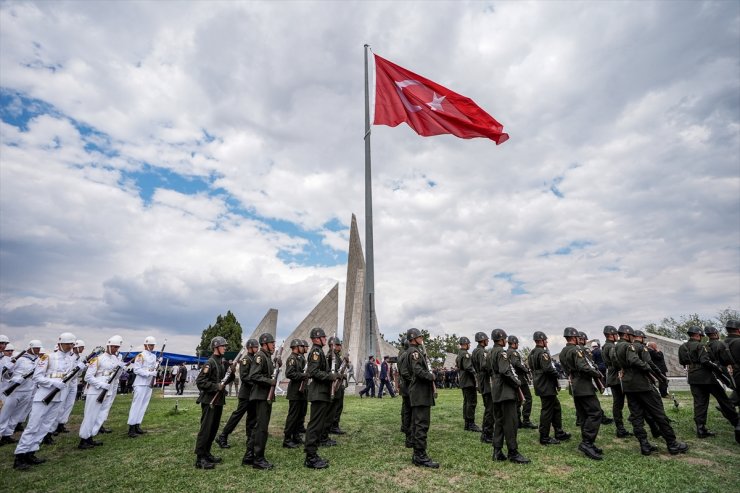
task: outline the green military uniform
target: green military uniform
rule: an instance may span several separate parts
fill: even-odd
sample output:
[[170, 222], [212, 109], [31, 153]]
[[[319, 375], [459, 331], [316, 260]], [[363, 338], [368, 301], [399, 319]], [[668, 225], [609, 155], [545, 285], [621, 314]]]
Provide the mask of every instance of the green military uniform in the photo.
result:
[[[647, 347], [637, 340], [633, 340], [632, 342], [636, 352], [640, 357], [650, 368], [652, 375], [648, 377], [651, 382], [651, 386], [656, 389], [659, 396], [661, 391], [653, 384], [653, 375], [657, 378], [665, 379], [662, 373], [652, 360]], [[651, 413], [645, 413], [644, 420], [648, 425], [654, 438], [658, 438], [662, 436], [659, 426], [653, 417]], [[662, 397], [655, 403], [660, 405], [663, 413], [664, 411]]]
[[517, 420], [519, 428], [537, 428], [531, 422], [530, 418], [532, 407], [532, 397], [529, 386], [529, 371], [522, 362], [521, 355], [518, 350], [510, 347], [506, 350], [510, 364], [514, 370], [520, 382], [520, 389], [524, 398], [522, 402], [517, 401]]
[[272, 403], [268, 398], [273, 381], [274, 365], [269, 352], [263, 348], [255, 354], [254, 361], [250, 366], [249, 379], [252, 385], [250, 401], [254, 401], [256, 421], [252, 432], [254, 461], [253, 468], [268, 468], [272, 466], [265, 460], [265, 451], [268, 435], [268, 431], [272, 408]]
[[249, 396], [252, 386], [249, 380], [249, 373], [250, 365], [253, 360], [253, 355], [245, 352], [239, 363], [239, 376], [241, 383], [239, 388], [237, 408], [232, 413], [220, 434], [216, 439], [216, 443], [222, 448], [231, 448], [228, 444], [228, 437], [234, 430], [244, 415], [247, 414], [246, 423], [246, 436], [249, 439], [254, 421], [254, 409], [250, 402]]
[[475, 374], [475, 370], [470, 355], [467, 350], [460, 349], [456, 359], [456, 366], [458, 370], [459, 380], [459, 386], [462, 392], [463, 398], [463, 408], [464, 430], [469, 431], [480, 431], [475, 423], [475, 412], [477, 405], [477, 400]]
[[307, 398], [311, 405], [310, 418], [306, 433], [304, 450], [306, 454], [306, 461], [309, 462], [318, 456], [317, 452], [326, 420], [329, 419], [328, 413], [330, 406], [330, 387], [333, 377], [321, 345], [314, 343], [309, 353], [307, 361], [307, 370], [310, 380], [308, 386]]
[[581, 348], [576, 344], [569, 342], [561, 352], [559, 358], [563, 369], [568, 373], [570, 380], [570, 389], [578, 415], [582, 417], [581, 428], [581, 442], [578, 448], [592, 459], [601, 460], [600, 448], [594, 446], [601, 423], [603, 412], [596, 394], [592, 378], [599, 376], [599, 372], [589, 365]]
[[505, 348], [495, 343], [494, 337], [494, 345], [489, 354], [489, 363], [492, 376], [492, 393], [494, 424], [493, 440], [494, 460], [507, 460], [502, 451], [504, 440], [506, 441], [509, 459], [516, 457], [518, 453], [517, 431], [518, 427], [516, 407], [520, 382], [511, 366]]
[[473, 366], [476, 372], [478, 390], [482, 396], [484, 407], [481, 440], [485, 443], [492, 443], [494, 423], [491, 378], [491, 374], [488, 362], [488, 354], [484, 346], [480, 345], [473, 350], [472, 357]]
[[[345, 391], [344, 381], [335, 384], [335, 391], [329, 407], [328, 415], [322, 435], [322, 440], [329, 440], [329, 433], [344, 434], [340, 429], [339, 424], [343, 410], [343, 406]], [[332, 372], [338, 375], [342, 362], [341, 351], [330, 349], [327, 353], [327, 361]]]
[[[201, 412], [200, 429], [196, 440], [195, 453], [199, 459], [214, 458], [211, 453], [211, 446], [216, 436], [225, 402], [225, 396], [220, 384], [226, 372], [222, 356], [212, 355], [203, 367], [196, 379], [196, 385], [200, 393], [196, 403], [201, 403]], [[213, 402], [213, 406], [209, 403]]]
[[[736, 390], [732, 394], [731, 399], [735, 406], [740, 406], [740, 333], [740, 321], [734, 320], [727, 320], [726, 327], [728, 333], [725, 342], [729, 350], [729, 356], [733, 372], [733, 378]], [[740, 422], [735, 428], [735, 441], [740, 444]]]
[[308, 375], [305, 371], [305, 358], [300, 353], [291, 353], [286, 360], [286, 377], [290, 380], [287, 391], [286, 396], [289, 403], [289, 407], [284, 428], [284, 439], [283, 446], [287, 448], [295, 448], [301, 443], [300, 432], [300, 427], [303, 423], [302, 419], [303, 413], [307, 403], [305, 385]]
[[707, 414], [710, 395], [714, 396], [724, 417], [735, 427], [738, 425], [738, 415], [732, 403], [723, 389], [714, 376], [711, 370], [714, 363], [712, 355], [708, 348], [698, 340], [690, 339], [679, 348], [679, 363], [688, 367], [688, 381], [694, 401], [694, 418], [697, 428], [697, 435], [701, 438], [714, 435], [706, 429]]
[[[529, 366], [533, 374], [533, 383], [535, 394], [541, 398], [541, 408], [539, 426], [540, 441], [543, 445], [556, 444], [561, 440], [567, 439], [571, 436], [563, 431], [562, 418], [562, 409], [558, 396], [559, 384], [558, 380], [559, 376], [557, 371], [554, 367], [548, 349], [537, 345], [530, 353], [528, 359]], [[555, 440], [549, 437], [551, 425], [555, 432]]]
[[405, 442], [406, 448], [412, 448], [413, 444], [412, 440], [413, 432], [411, 417], [411, 408], [409, 394], [409, 388], [411, 377], [410, 368], [408, 364], [408, 347], [404, 347], [399, 351], [397, 364], [399, 375], [399, 392], [402, 398], [401, 413], [401, 431], [406, 437]]
[[[619, 438], [625, 438], [631, 435], [626, 429], [624, 425], [623, 411], [625, 402], [625, 397], [619, 379], [619, 372], [620, 368], [617, 365], [614, 354], [616, 347], [615, 341], [607, 340], [602, 347], [602, 356], [607, 369], [606, 380], [605, 385], [611, 389], [612, 397], [612, 412], [616, 430], [616, 436]], [[615, 331], [611, 333], [616, 333], [616, 329], [610, 326], [607, 326]]]
[[616, 344], [614, 355], [617, 364], [622, 372], [622, 384], [627, 400], [630, 412], [630, 420], [633, 426], [633, 431], [640, 444], [641, 454], [648, 455], [657, 449], [647, 441], [647, 434], [644, 428], [645, 417], [650, 416], [668, 445], [668, 449], [671, 454], [684, 453], [688, 448], [684, 443], [677, 442], [675, 434], [664, 411], [659, 393], [652, 384], [648, 376], [651, 369], [638, 352], [638, 348], [622, 336]]
[[412, 433], [411, 440], [414, 452], [414, 462], [424, 466], [430, 460], [427, 455], [427, 438], [431, 417], [430, 408], [435, 405], [434, 386], [434, 377], [427, 359], [418, 346], [412, 344], [408, 349], [407, 374], [410, 382], [408, 390], [411, 409], [411, 423]]

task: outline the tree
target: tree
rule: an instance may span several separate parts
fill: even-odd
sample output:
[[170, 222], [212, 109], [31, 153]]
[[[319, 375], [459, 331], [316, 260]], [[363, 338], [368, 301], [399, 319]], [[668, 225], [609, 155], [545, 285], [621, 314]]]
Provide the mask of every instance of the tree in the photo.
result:
[[202, 357], [208, 357], [212, 352], [210, 345], [212, 338], [219, 336], [224, 337], [227, 341], [229, 348], [239, 350], [242, 345], [242, 329], [240, 324], [230, 310], [225, 316], [218, 314], [215, 325], [210, 325], [202, 331], [201, 341], [196, 350], [196, 354]]
[[643, 330], [648, 333], [651, 333], [675, 339], [684, 340], [688, 340], [687, 329], [692, 326], [696, 326], [702, 329], [709, 325], [713, 325], [722, 333], [724, 333], [724, 327], [727, 320], [731, 318], [736, 317], [740, 314], [737, 310], [726, 308], [718, 313], [718, 316], [712, 319], [703, 319], [697, 314], [681, 315], [678, 321], [672, 317], [666, 317], [659, 323], [651, 323], [644, 326]]
[[740, 311], [733, 309], [728, 307], [720, 311], [715, 319], [717, 323], [715, 326], [720, 332], [722, 335], [726, 334], [725, 326], [728, 320], [740, 320]]

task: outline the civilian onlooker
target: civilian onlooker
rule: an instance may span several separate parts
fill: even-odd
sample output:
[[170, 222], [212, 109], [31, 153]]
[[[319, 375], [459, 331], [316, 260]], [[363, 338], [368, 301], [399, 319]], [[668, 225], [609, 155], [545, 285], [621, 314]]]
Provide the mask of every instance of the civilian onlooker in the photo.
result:
[[370, 355], [365, 365], [364, 376], [366, 385], [364, 389], [359, 393], [361, 399], [363, 395], [368, 395], [374, 398], [375, 396], [375, 389], [374, 380], [377, 369], [374, 360], [374, 356]]
[[603, 358], [601, 348], [598, 342], [594, 341], [591, 346], [592, 358], [594, 362], [598, 369], [605, 378], [606, 375], [606, 365]]
[[395, 398], [395, 393], [390, 383], [389, 376], [389, 356], [384, 356], [383, 364], [381, 364], [380, 375], [380, 383], [378, 391], [378, 398], [382, 398], [383, 392], [383, 388], [386, 387], [388, 391], [392, 398]]
[[[653, 362], [664, 375], [667, 375], [667, 366], [665, 362], [665, 358], [663, 352], [658, 349], [656, 342], [650, 341], [647, 345], [650, 356]], [[665, 398], [669, 395], [667, 391], [668, 385], [668, 381], [667, 379], [659, 381], [659, 389], [661, 397]]]
[[188, 375], [188, 371], [186, 367], [184, 362], [182, 362], [179, 367], [176, 377], [176, 395], [183, 395], [185, 383], [186, 383]]

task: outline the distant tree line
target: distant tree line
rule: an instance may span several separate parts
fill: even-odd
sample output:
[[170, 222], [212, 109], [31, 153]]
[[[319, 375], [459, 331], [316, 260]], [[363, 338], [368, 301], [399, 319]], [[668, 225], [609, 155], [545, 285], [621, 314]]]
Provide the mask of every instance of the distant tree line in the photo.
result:
[[711, 325], [718, 329], [722, 337], [726, 336], [725, 326], [727, 321], [731, 319], [740, 319], [740, 313], [737, 309], [725, 308], [718, 313], [716, 317], [705, 319], [701, 318], [698, 314], [681, 315], [677, 320], [672, 317], [663, 318], [661, 322], [657, 323], [652, 323], [645, 325], [643, 329], [645, 332], [680, 340], [688, 340], [687, 329], [692, 326], [697, 326], [701, 328]]

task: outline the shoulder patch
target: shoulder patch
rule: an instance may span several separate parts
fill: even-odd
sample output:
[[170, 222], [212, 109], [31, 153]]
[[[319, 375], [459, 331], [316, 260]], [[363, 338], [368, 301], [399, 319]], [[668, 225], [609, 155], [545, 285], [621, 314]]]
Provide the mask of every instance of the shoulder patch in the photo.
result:
[[504, 359], [508, 359], [508, 357], [507, 353], [502, 351], [501, 354]]
[[544, 355], [543, 353], [543, 357], [545, 360], [549, 360], [549, 355], [545, 353]]
[[295, 359], [289, 359], [288, 362], [288, 364], [292, 366], [293, 365], [295, 365]]
[[470, 358], [470, 354], [466, 353], [465, 356], [465, 358]]
[[209, 365], [207, 364], [205, 364], [202, 371], [203, 371], [204, 374], [208, 374], [209, 370]]
[[90, 365], [94, 363], [96, 363], [98, 358], [96, 357], [92, 358], [88, 363], [88, 365]]
[[630, 350], [634, 352], [635, 352], [635, 349], [633, 345], [631, 344], [630, 343], [629, 348]]
[[584, 356], [582, 351], [581, 350], [577, 350], [578, 357], [583, 358]]
[[139, 361], [144, 359], [143, 355], [144, 354], [140, 353], [136, 356], [137, 361], [138, 359]]
[[412, 357], [414, 360], [418, 360], [420, 357], [420, 353], [418, 352], [414, 352], [412, 356]]
[[49, 357], [45, 354], [40, 357], [41, 362], [42, 361], [46, 361], [48, 358]]
[[261, 364], [262, 359], [261, 356], [257, 355], [255, 359], [255, 363], [257, 364]]
[[241, 360], [241, 365], [243, 366], [247, 366], [248, 364], [248, 357], [247, 359], [246, 357]]
[[318, 353], [319, 352], [313, 352], [312, 355], [312, 360], [315, 361], [319, 361], [320, 357]]

